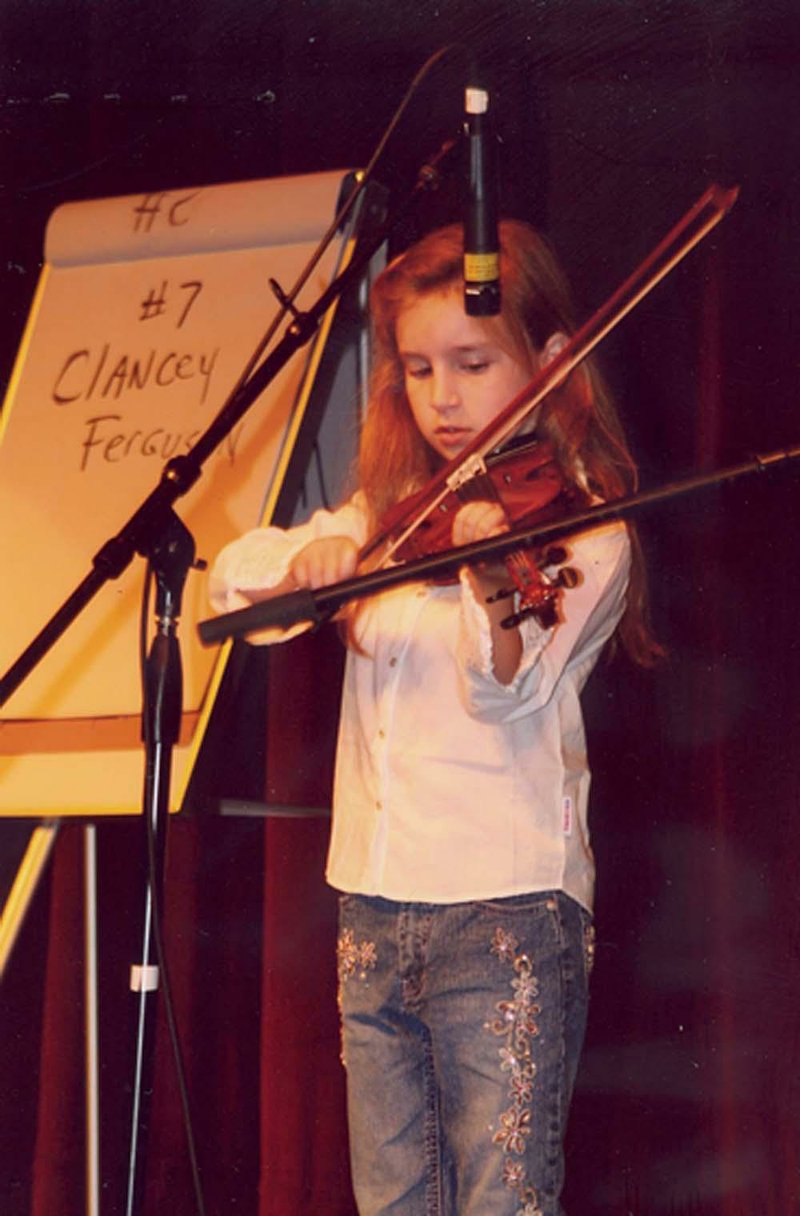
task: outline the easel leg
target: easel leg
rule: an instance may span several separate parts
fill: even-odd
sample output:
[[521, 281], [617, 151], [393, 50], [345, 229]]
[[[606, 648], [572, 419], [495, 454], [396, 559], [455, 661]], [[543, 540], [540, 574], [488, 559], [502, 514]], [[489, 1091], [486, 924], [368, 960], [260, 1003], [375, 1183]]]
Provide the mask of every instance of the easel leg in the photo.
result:
[[0, 919], [0, 975], [1, 979], [32, 899], [53, 847], [58, 830], [58, 821], [53, 820], [45, 822], [33, 830]]

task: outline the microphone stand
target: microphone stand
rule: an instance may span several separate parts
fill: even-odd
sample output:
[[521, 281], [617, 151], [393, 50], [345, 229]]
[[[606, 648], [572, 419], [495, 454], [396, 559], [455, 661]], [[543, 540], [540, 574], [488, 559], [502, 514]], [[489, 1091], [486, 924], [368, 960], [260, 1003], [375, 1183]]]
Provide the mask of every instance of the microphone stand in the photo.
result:
[[[159, 482], [116, 535], [110, 538], [92, 559], [92, 568], [0, 680], [0, 706], [4, 705], [106, 582], [121, 576], [137, 553], [151, 561], [157, 583], [156, 633], [146, 666], [143, 733], [145, 749], [144, 815], [149, 860], [144, 902], [141, 960], [132, 969], [131, 986], [139, 995], [137, 1044], [126, 1216], [136, 1216], [143, 1211], [144, 1192], [138, 1163], [147, 1132], [152, 1087], [155, 998], [160, 976], [155, 949], [159, 944], [158, 916], [161, 904], [172, 753], [177, 740], [182, 704], [182, 682], [177, 628], [182, 592], [188, 570], [194, 565], [195, 542], [174, 511], [174, 504], [198, 482], [205, 462], [293, 356], [314, 335], [328, 309], [361, 277], [395, 225], [424, 191], [436, 189], [440, 181], [440, 166], [456, 144], [450, 139], [420, 168], [415, 184], [387, 218], [366, 235], [360, 234], [351, 260], [307, 312], [301, 312], [278, 290], [279, 299], [292, 317], [282, 338], [257, 367], [244, 373], [225, 404], [188, 454], [170, 459]], [[202, 1216], [202, 1197], [198, 1189], [198, 1204]]]
[[303, 622], [319, 627], [351, 600], [377, 594], [404, 582], [421, 581], [456, 575], [461, 566], [499, 559], [525, 548], [545, 549], [548, 545], [607, 521], [621, 519], [633, 512], [661, 504], [682, 495], [733, 481], [743, 476], [786, 467], [800, 457], [800, 445], [756, 457], [752, 460], [706, 474], [699, 474], [656, 488], [573, 513], [559, 520], [517, 527], [499, 536], [453, 548], [351, 578], [316, 590], [303, 589], [271, 598], [202, 622], [197, 626], [200, 639], [205, 646], [265, 629], [286, 629]]
[[[157, 991], [167, 975], [160, 975], [159, 961], [163, 958], [160, 935], [172, 754], [179, 736], [182, 705], [182, 664], [177, 632], [182, 596], [189, 569], [195, 564], [195, 544], [190, 532], [174, 512], [167, 513], [162, 531], [147, 556], [156, 584], [156, 632], [143, 670], [143, 705], [142, 730], [146, 759], [143, 800], [146, 848], [141, 956], [131, 970], [131, 988], [138, 996], [131, 1136], [129, 1159], [126, 1216], [142, 1210], [145, 1196], [141, 1165], [146, 1156], [154, 1078]], [[194, 1148], [189, 1124], [190, 1155], [195, 1165]]]

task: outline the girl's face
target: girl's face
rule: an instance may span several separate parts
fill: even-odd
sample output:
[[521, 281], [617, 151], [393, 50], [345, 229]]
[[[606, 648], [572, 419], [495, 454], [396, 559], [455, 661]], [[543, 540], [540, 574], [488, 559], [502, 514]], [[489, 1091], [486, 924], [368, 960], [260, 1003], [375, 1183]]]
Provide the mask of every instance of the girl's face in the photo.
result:
[[480, 318], [468, 316], [464, 311], [460, 289], [452, 289], [420, 296], [400, 312], [396, 325], [396, 339], [404, 374], [405, 389], [413, 418], [424, 439], [446, 462], [455, 457], [475, 435], [485, 428], [531, 379], [537, 369], [532, 361], [510, 354], [510, 347], [500, 346], [495, 330]]

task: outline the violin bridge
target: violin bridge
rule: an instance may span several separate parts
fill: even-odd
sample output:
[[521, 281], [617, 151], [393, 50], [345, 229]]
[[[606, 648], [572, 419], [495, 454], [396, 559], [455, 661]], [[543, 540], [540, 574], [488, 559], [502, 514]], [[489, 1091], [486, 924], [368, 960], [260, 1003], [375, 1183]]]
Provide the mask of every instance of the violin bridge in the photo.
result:
[[463, 462], [446, 480], [446, 484], [451, 492], [456, 493], [467, 482], [475, 478], [486, 474], [486, 465], [482, 455], [475, 453]]

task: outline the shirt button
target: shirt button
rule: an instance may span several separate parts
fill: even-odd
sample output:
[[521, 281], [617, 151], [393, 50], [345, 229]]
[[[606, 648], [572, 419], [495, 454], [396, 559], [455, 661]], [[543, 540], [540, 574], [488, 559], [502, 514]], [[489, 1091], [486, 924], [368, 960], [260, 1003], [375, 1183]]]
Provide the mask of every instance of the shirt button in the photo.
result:
[[378, 738], [382, 740], [386, 738], [386, 733], [383, 729], [379, 729], [377, 733], [378, 733]]
[[383, 806], [382, 802], [378, 800], [375, 804], [375, 809], [380, 812], [383, 808]]
[[397, 657], [392, 657], [389, 661], [389, 666], [393, 668], [394, 667], [396, 667], [398, 661]]

